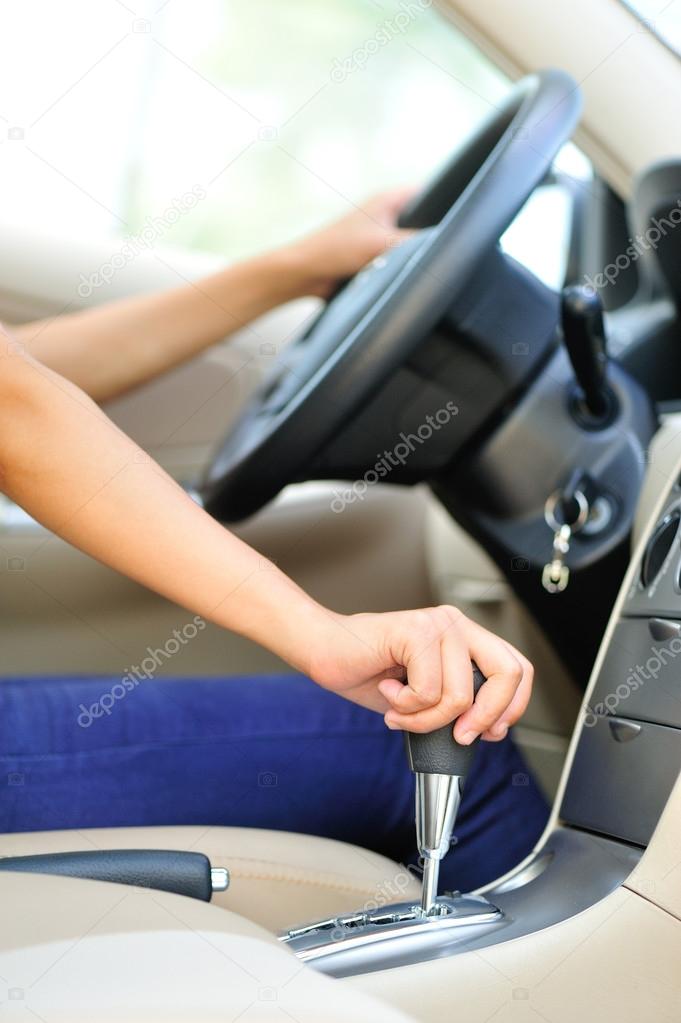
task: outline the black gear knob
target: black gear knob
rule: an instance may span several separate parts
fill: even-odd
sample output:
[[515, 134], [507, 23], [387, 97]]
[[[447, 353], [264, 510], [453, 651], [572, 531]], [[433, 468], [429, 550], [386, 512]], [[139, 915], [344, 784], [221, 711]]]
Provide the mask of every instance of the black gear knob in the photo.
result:
[[[453, 721], [431, 733], [404, 733], [404, 740], [410, 769], [416, 773], [451, 775], [465, 779], [474, 755], [478, 739], [468, 746], [461, 746], [453, 737]], [[474, 694], [477, 694], [485, 679], [477, 666], [473, 665]]]

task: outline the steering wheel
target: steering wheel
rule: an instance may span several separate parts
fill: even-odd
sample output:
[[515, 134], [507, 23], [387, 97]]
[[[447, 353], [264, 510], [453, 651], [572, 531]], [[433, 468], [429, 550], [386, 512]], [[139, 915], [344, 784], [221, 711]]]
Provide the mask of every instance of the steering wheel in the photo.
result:
[[288, 348], [222, 441], [198, 489], [207, 511], [223, 521], [237, 521], [258, 510], [289, 483], [306, 478], [316, 455], [371, 401], [387, 378], [408, 361], [466, 289], [472, 276], [548, 171], [558, 151], [571, 135], [582, 107], [578, 86], [567, 74], [550, 69], [524, 78], [470, 139], [401, 215], [400, 226], [420, 228], [413, 236], [363, 269], [327, 304], [308, 330]]

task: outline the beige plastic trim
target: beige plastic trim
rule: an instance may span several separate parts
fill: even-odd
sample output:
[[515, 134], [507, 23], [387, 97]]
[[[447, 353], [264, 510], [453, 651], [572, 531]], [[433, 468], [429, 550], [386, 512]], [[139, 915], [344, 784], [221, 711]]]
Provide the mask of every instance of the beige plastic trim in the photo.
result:
[[423, 1023], [436, 1023], [460, 1019], [468, 1023], [611, 1023], [640, 1023], [643, 1019], [660, 1023], [678, 1023], [680, 998], [679, 965], [681, 954], [681, 924], [674, 917], [623, 887], [591, 909], [561, 924], [527, 937], [481, 950], [412, 967], [355, 978], [348, 982], [355, 988], [398, 1006]]
[[585, 99], [584, 115], [575, 139], [607, 181], [622, 195], [629, 194], [633, 177], [650, 163], [681, 153], [681, 120], [677, 114], [681, 83], [681, 61], [618, 0], [571, 0], [560, 4], [536, 0], [437, 0], [439, 8], [488, 56], [514, 79], [535, 70], [553, 66], [570, 72], [579, 84]]

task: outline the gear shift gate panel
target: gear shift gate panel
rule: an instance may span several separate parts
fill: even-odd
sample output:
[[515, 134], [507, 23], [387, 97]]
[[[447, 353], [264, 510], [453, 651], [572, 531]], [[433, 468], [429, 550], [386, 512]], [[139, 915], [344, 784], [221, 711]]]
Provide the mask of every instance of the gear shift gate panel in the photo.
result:
[[331, 976], [340, 977], [421, 962], [451, 954], [455, 946], [500, 925], [504, 919], [502, 912], [482, 896], [457, 894], [437, 899], [428, 915], [418, 904], [406, 903], [385, 906], [375, 910], [359, 912], [317, 922], [289, 930], [280, 939], [303, 961], [313, 964]]

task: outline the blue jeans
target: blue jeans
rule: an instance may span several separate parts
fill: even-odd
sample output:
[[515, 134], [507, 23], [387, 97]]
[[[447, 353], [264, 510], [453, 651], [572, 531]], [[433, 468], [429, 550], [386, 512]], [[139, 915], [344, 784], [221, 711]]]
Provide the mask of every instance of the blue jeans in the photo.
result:
[[[407, 768], [401, 735], [385, 728], [381, 717], [325, 691], [303, 677], [285, 676], [145, 680], [127, 690], [118, 679], [99, 677], [9, 679], [0, 683], [0, 832], [143, 825], [204, 824], [272, 828], [331, 837], [371, 848], [405, 864], [416, 862], [413, 777]], [[442, 868], [443, 887], [469, 890], [507, 871], [531, 850], [547, 820], [547, 805], [512, 741], [479, 744], [456, 827], [456, 841]]]

